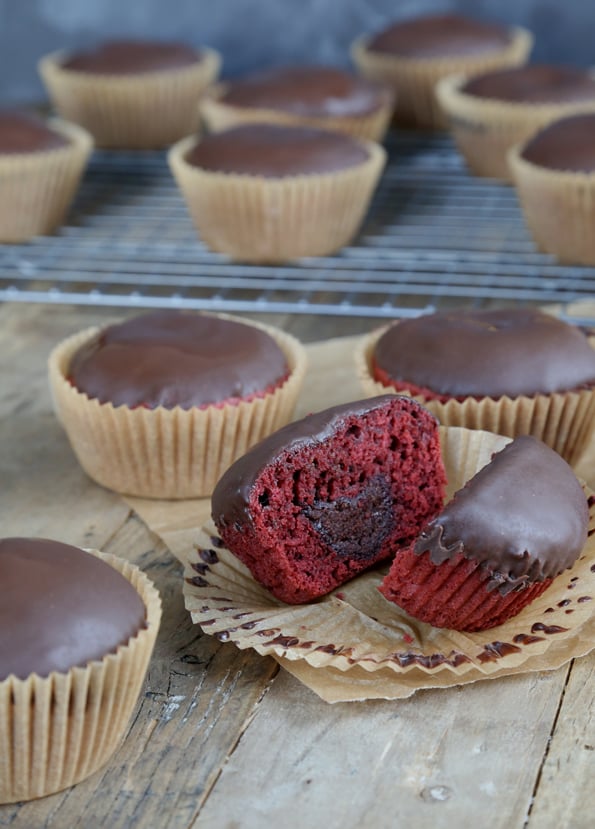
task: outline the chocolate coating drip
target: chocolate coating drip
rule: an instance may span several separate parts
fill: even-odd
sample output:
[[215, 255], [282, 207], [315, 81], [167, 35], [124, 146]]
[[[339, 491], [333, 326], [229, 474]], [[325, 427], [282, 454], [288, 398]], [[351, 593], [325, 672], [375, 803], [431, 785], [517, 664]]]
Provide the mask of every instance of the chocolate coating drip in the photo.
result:
[[348, 136], [338, 133], [302, 127], [288, 127], [269, 124], [250, 124], [206, 136], [187, 154], [186, 159], [189, 164], [209, 171], [263, 176], [269, 178], [334, 172], [362, 164], [370, 157], [364, 146]]
[[416, 541], [414, 551], [419, 554], [429, 551], [432, 563], [438, 565], [460, 554], [483, 563], [493, 575], [487, 589], [499, 589], [503, 594], [532, 582], [552, 578], [573, 565], [587, 539], [588, 509], [585, 495], [571, 468], [558, 454], [533, 437], [523, 435], [506, 446], [456, 494], [440, 515], [428, 524]]
[[253, 326], [215, 317], [182, 312], [161, 311], [140, 316], [107, 328], [75, 354], [70, 365], [69, 377], [78, 390], [100, 401], [118, 405], [174, 408], [178, 406], [187, 409], [265, 392], [268, 388], [281, 382], [289, 371], [283, 352], [270, 335]]
[[65, 146], [69, 143], [62, 135], [48, 127], [43, 120], [33, 114], [17, 110], [2, 110], [0, 114], [0, 154], [7, 154], [30, 153], [49, 150]]
[[533, 309], [442, 312], [403, 321], [391, 326], [378, 340], [374, 354], [374, 364], [395, 380], [409, 382], [437, 393], [457, 397], [471, 396], [492, 397], [544, 394], [575, 389], [595, 383], [595, 352], [582, 330]]
[[568, 117], [555, 122], [542, 130], [527, 143], [521, 154], [523, 158], [533, 164], [554, 170], [580, 172], [595, 172], [595, 114], [585, 114]]
[[507, 48], [511, 38], [508, 28], [498, 24], [482, 22], [453, 14], [445, 14], [417, 18], [395, 23], [375, 36], [369, 41], [368, 48], [373, 51], [415, 58], [438, 58], [442, 57], [478, 55]]
[[51, 540], [26, 538], [7, 538], [0, 540], [0, 583], [2, 587], [2, 600], [0, 604], [0, 681], [13, 674], [21, 680], [34, 673], [44, 677], [53, 671], [64, 672], [114, 652], [145, 626], [145, 607], [138, 593], [120, 573], [103, 561], [75, 547]]
[[62, 63], [62, 68], [104, 75], [133, 74], [187, 67], [201, 60], [201, 55], [199, 51], [185, 44], [129, 40], [106, 41], [94, 49], [77, 52], [66, 58]]
[[586, 70], [569, 66], [541, 65], [537, 64], [494, 71], [473, 77], [460, 88], [466, 94], [483, 98], [515, 102], [528, 102], [537, 104], [562, 103], [595, 100], [595, 78]]
[[373, 112], [390, 101], [390, 93], [378, 85], [331, 67], [308, 66], [279, 68], [255, 74], [230, 84], [221, 99], [224, 103], [239, 107], [271, 109], [306, 117], [332, 116], [337, 117], [365, 115]]

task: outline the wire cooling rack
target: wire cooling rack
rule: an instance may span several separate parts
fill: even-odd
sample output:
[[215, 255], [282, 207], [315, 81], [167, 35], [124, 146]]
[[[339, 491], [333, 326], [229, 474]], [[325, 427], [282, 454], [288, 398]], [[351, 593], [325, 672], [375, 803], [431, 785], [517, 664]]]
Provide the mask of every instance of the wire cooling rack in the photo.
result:
[[559, 303], [562, 313], [569, 303], [595, 296], [595, 268], [558, 266], [552, 258], [537, 252], [523, 223], [514, 188], [470, 176], [448, 137], [399, 133], [389, 143], [390, 160], [362, 231], [353, 244], [332, 257], [302, 259], [282, 266], [241, 265], [209, 251], [198, 239], [181, 196], [171, 176], [163, 153], [95, 152], [68, 222], [54, 237], [40, 237], [25, 245], [0, 245], [0, 300], [140, 307], [174, 307], [234, 311], [351, 315], [391, 318], [458, 304]]

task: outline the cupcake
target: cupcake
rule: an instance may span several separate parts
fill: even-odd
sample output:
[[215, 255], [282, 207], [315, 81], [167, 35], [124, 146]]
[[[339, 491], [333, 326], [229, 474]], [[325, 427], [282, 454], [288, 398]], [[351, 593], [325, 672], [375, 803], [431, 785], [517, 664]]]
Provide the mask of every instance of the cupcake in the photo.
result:
[[322, 256], [335, 252], [353, 238], [363, 220], [386, 158], [384, 150], [374, 143], [361, 141], [340, 133], [305, 127], [290, 127], [263, 123], [244, 125], [199, 139], [188, 137], [174, 146], [169, 153], [169, 163], [202, 239], [213, 250], [227, 254], [237, 260], [273, 263], [304, 256]]
[[512, 146], [526, 140], [545, 125], [559, 118], [587, 110], [595, 111], [595, 76], [589, 71], [569, 66], [532, 65], [494, 71], [469, 78], [453, 76], [440, 80], [435, 93], [447, 117], [456, 142], [472, 172], [509, 181], [511, 176], [506, 155]]
[[148, 665], [159, 624], [161, 610], [158, 592], [140, 570], [122, 559], [94, 551], [85, 551], [56, 541], [28, 538], [8, 538], [0, 540], [0, 579], [4, 593], [0, 609], [0, 713], [3, 722], [0, 773], [0, 804], [40, 797], [73, 785], [105, 764], [124, 735]]
[[555, 578], [574, 564], [586, 543], [589, 518], [585, 493], [571, 469], [559, 455], [534, 438], [523, 436], [510, 443], [467, 483], [437, 517], [431, 520], [407, 550], [397, 554], [389, 572], [379, 588], [383, 595], [416, 618], [435, 626], [467, 631], [479, 631], [502, 624], [519, 612], [548, 588]]
[[87, 329], [56, 346], [49, 359], [50, 382], [57, 412], [79, 462], [92, 479], [109, 488], [130, 495], [159, 498], [186, 498], [207, 496], [225, 469], [249, 447], [290, 420], [305, 371], [305, 351], [294, 338], [273, 328], [228, 317], [160, 310], [102, 329]]
[[412, 394], [431, 410], [444, 425], [481, 429], [512, 437], [530, 433], [573, 462], [589, 443], [595, 411], [595, 352], [592, 341], [579, 329], [535, 309], [517, 308], [493, 310], [440, 312], [395, 323], [365, 339], [356, 356], [357, 369], [366, 393], [376, 395], [392, 388], [395, 392]]
[[518, 145], [509, 151], [509, 163], [527, 225], [539, 249], [554, 256], [563, 263], [587, 265], [595, 265], [595, 236], [593, 232], [595, 225], [595, 113], [567, 117], [549, 125], [523, 145]]
[[395, 120], [398, 125], [426, 128], [445, 128], [447, 123], [435, 97], [435, 85], [442, 78], [456, 73], [468, 75], [503, 67], [520, 65], [526, 61], [532, 45], [532, 36], [527, 30], [469, 19], [452, 13], [418, 18], [397, 22], [376, 35], [360, 37], [352, 46], [352, 56], [360, 72], [367, 78], [385, 83], [394, 89], [396, 97]]
[[18, 110], [1, 110], [0, 115], [0, 242], [22, 242], [38, 235], [50, 233], [62, 224], [74, 197], [93, 146], [92, 138], [83, 129], [54, 118], [47, 122], [33, 114]]
[[215, 51], [202, 47], [198, 50], [184, 44], [137, 41], [109, 41], [91, 50], [71, 53], [59, 52], [48, 55], [40, 61], [39, 70], [54, 106], [61, 115], [85, 127], [94, 137], [98, 146], [138, 149], [150, 149], [163, 147], [198, 129], [199, 123], [197, 107], [199, 98], [218, 73], [221, 59]]
[[350, 403], [313, 414], [272, 434], [237, 461], [221, 478], [212, 496], [212, 517], [226, 547], [248, 567], [255, 578], [277, 598], [292, 605], [316, 599], [376, 563], [393, 555], [397, 549], [412, 540], [426, 521], [438, 512], [444, 497], [445, 478], [436, 419], [419, 404], [406, 396], [386, 396]]
[[392, 112], [393, 98], [391, 90], [374, 82], [359, 78], [339, 69], [321, 66], [279, 67], [214, 87], [201, 101], [201, 112], [210, 130], [217, 131], [249, 123], [258, 122], [307, 126], [344, 132], [357, 138], [382, 141]]

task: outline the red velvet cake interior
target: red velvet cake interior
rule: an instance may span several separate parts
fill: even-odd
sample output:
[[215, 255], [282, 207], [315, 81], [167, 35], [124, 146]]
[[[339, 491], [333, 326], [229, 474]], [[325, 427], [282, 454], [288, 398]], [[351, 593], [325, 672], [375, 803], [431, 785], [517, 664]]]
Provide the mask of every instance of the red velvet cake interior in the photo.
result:
[[445, 479], [435, 418], [420, 405], [408, 398], [389, 395], [333, 408], [291, 424], [263, 441], [229, 469], [213, 493], [213, 518], [227, 547], [247, 565], [256, 579], [280, 599], [289, 603], [305, 602], [322, 595], [414, 540], [420, 529], [439, 510], [443, 502]]

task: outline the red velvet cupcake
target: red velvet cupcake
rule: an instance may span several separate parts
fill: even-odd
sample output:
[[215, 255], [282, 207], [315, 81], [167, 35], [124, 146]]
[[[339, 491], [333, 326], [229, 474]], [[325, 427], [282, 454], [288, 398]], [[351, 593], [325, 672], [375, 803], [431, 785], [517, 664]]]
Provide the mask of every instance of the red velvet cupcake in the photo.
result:
[[212, 500], [212, 517], [225, 544], [276, 597], [288, 603], [305, 603], [326, 593], [414, 540], [420, 529], [442, 507], [445, 479], [436, 419], [419, 404], [409, 398], [391, 395], [343, 405], [309, 416], [274, 433], [234, 464], [216, 485]]
[[587, 540], [588, 508], [585, 494], [573, 472], [562, 458], [535, 438], [526, 436], [518, 438], [503, 449], [459, 491], [441, 513], [427, 525], [408, 549], [398, 554], [379, 589], [385, 597], [415, 617], [434, 626], [469, 631], [484, 630], [504, 623], [544, 592], [556, 576], [571, 567], [580, 554]]

